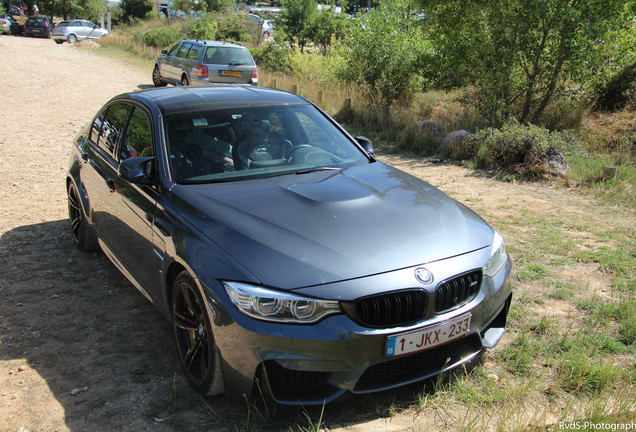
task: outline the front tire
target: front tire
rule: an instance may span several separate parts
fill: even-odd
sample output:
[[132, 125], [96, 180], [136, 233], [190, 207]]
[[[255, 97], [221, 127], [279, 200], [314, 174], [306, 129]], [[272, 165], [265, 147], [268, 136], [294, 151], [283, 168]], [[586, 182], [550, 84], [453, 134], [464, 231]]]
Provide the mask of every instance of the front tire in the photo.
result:
[[99, 247], [95, 231], [89, 227], [84, 213], [76, 186], [72, 183], [70, 183], [68, 189], [68, 203], [69, 219], [74, 242], [78, 249], [83, 252], [89, 252], [97, 250]]
[[160, 70], [158, 65], [155, 65], [152, 76], [152, 80], [155, 87], [162, 87], [167, 85], [167, 83], [162, 79]]
[[208, 395], [216, 395], [224, 392], [224, 387], [219, 352], [214, 340], [210, 319], [203, 299], [195, 283], [187, 271], [183, 271], [177, 277], [173, 286], [172, 305], [172, 322], [177, 351], [183, 370], [191, 386], [200, 393]]

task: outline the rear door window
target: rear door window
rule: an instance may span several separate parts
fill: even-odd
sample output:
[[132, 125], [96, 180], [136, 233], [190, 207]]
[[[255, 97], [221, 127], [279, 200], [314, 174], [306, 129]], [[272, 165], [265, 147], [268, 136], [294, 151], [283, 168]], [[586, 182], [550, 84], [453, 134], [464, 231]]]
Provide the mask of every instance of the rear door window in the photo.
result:
[[187, 55], [187, 58], [191, 60], [198, 61], [200, 53], [202, 49], [202, 46], [194, 44], [193, 44], [190, 49]]
[[100, 123], [99, 135], [96, 141], [93, 135], [90, 137], [97, 143], [98, 147], [110, 155], [114, 157], [117, 144], [128, 119], [132, 106], [125, 103], [115, 103], [107, 108], [103, 115], [99, 115], [94, 123], [93, 128], [97, 127], [98, 118]]

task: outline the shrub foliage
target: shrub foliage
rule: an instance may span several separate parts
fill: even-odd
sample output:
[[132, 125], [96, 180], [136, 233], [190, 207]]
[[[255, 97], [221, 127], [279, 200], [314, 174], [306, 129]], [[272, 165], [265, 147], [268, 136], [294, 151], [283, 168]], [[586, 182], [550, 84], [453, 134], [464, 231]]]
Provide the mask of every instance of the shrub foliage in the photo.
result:
[[143, 43], [148, 46], [157, 48], [166, 47], [175, 43], [181, 39], [183, 35], [182, 35], [181, 31], [173, 27], [164, 27], [160, 28], [153, 28], [141, 33], [136, 33], [133, 37], [133, 41]]
[[565, 151], [570, 151], [578, 146], [575, 136], [569, 132], [552, 132], [542, 127], [531, 125], [522, 125], [513, 120], [506, 123], [500, 128], [488, 128], [477, 132], [471, 139], [476, 154], [474, 162], [476, 167], [490, 169], [499, 169], [518, 172], [523, 175], [534, 176], [543, 174], [545, 170], [542, 156], [550, 149]]

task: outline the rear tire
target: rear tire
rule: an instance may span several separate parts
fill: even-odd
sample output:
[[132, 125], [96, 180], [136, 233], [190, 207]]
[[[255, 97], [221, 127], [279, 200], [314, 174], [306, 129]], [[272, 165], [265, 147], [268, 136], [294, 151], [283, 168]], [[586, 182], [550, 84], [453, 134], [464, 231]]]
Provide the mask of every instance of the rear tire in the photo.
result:
[[74, 34], [70, 34], [67, 38], [68, 43], [71, 44], [75, 44], [77, 42], [77, 38]]
[[190, 85], [190, 82], [187, 76], [185, 75], [183, 75], [180, 83], [181, 85], [186, 86]]
[[200, 393], [207, 395], [216, 395], [224, 392], [224, 385], [219, 352], [214, 340], [210, 319], [203, 299], [195, 283], [187, 271], [183, 271], [177, 277], [173, 286], [172, 301], [172, 318], [173, 330], [178, 356], [184, 372], [191, 386]]
[[99, 246], [96, 233], [93, 229], [89, 227], [85, 216], [77, 188], [73, 183], [70, 183], [68, 189], [68, 203], [69, 219], [74, 242], [79, 250], [83, 252], [89, 252], [97, 250]]

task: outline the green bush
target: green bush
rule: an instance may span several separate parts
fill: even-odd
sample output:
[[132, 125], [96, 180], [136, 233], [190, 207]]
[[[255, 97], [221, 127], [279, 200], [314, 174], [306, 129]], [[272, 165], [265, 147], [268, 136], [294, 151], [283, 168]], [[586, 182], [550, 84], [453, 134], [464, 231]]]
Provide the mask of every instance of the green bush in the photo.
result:
[[425, 37], [420, 23], [411, 16], [409, 3], [401, 0], [384, 4], [364, 15], [364, 19], [355, 20], [351, 28], [351, 35], [343, 40], [339, 47], [345, 60], [340, 68], [336, 72], [337, 76], [347, 82], [358, 84], [364, 95], [371, 103], [388, 107], [412, 93], [413, 89], [413, 78], [419, 71], [420, 64], [432, 54], [433, 48]]
[[275, 41], [268, 44], [263, 48], [255, 48], [250, 50], [250, 51], [258, 66], [273, 72], [283, 72], [287, 73], [291, 72], [291, 66], [290, 64], [293, 51], [287, 44], [281, 43], [275, 39]]
[[627, 64], [599, 88], [596, 91], [596, 98], [595, 107], [600, 110], [615, 111], [630, 106], [636, 106], [636, 60], [629, 64]]
[[205, 17], [197, 20], [189, 20], [184, 28], [184, 32], [188, 38], [201, 39], [216, 40], [219, 28], [216, 20], [214, 16], [209, 15]]
[[153, 28], [141, 33], [135, 33], [132, 39], [136, 42], [140, 42], [150, 47], [167, 47], [183, 38], [180, 30], [171, 27], [169, 28]]
[[475, 166], [482, 168], [491, 168], [516, 171], [525, 175], [541, 174], [543, 164], [540, 157], [550, 148], [565, 151], [572, 150], [578, 146], [576, 139], [572, 134], [566, 131], [562, 132], [551, 132], [544, 128], [533, 125], [522, 125], [513, 120], [505, 123], [500, 129], [490, 128], [479, 131], [472, 137], [476, 149]]
[[258, 35], [258, 26], [245, 17], [244, 14], [227, 14], [218, 16], [218, 30], [217, 37], [219, 40], [234, 41], [250, 41]]
[[124, 16], [131, 24], [137, 22], [136, 19], [140, 19], [145, 17], [148, 12], [152, 11], [153, 7], [153, 4], [151, 0], [122, 0], [120, 6], [123, 11]]

